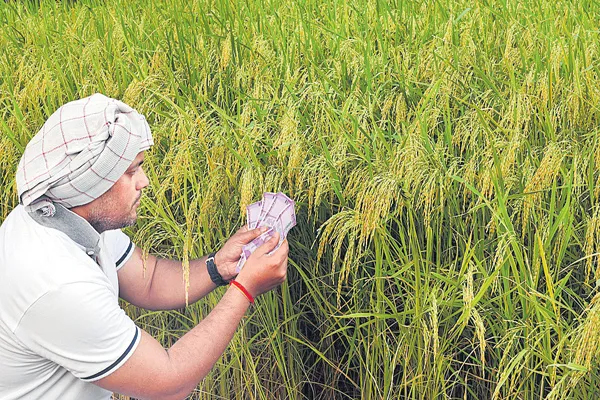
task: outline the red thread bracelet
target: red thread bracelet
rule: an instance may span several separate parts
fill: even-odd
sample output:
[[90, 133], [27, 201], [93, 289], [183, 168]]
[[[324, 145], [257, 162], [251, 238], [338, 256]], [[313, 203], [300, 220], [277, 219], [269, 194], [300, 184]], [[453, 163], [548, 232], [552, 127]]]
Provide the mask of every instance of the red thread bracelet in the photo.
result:
[[254, 302], [254, 298], [244, 286], [238, 282], [234, 280], [231, 280], [229, 284], [234, 286], [244, 294], [248, 300], [253, 306]]

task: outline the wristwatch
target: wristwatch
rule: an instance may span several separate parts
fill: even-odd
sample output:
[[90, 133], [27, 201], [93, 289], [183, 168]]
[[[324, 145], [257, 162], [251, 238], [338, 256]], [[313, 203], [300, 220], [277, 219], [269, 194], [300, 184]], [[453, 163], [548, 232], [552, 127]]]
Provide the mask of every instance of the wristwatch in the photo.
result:
[[206, 261], [207, 269], [209, 275], [212, 281], [218, 286], [223, 286], [228, 284], [219, 273], [216, 265], [214, 259], [216, 253], [213, 252], [209, 254]]

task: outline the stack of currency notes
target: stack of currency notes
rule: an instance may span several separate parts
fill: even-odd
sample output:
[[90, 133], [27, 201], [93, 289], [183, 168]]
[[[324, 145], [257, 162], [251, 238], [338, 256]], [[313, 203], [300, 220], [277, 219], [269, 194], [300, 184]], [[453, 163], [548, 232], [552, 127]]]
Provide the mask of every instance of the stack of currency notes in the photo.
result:
[[263, 196], [262, 200], [254, 203], [247, 206], [247, 221], [248, 229], [253, 229], [265, 226], [269, 229], [243, 247], [241, 257], [237, 266], [237, 273], [241, 270], [246, 261], [255, 250], [275, 235], [275, 231], [279, 233], [279, 242], [273, 251], [278, 248], [286, 237], [291, 228], [296, 225], [295, 202], [284, 194], [280, 192], [276, 193], [265, 192]]

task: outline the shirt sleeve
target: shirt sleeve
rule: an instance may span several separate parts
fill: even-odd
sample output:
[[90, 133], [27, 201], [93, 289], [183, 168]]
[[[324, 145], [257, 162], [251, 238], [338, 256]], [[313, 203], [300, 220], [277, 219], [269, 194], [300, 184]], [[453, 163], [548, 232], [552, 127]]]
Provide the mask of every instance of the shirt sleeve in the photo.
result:
[[103, 232], [104, 244], [116, 265], [117, 272], [126, 263], [133, 253], [135, 246], [129, 237], [119, 229], [115, 230], [111, 230]]
[[132, 355], [140, 341], [141, 334], [139, 329], [118, 305], [114, 294], [108, 286], [93, 282], [76, 282], [62, 285], [46, 293], [27, 310], [16, 329], [15, 333], [21, 341], [35, 353], [63, 367], [82, 380], [92, 382], [107, 376], [119, 368]]

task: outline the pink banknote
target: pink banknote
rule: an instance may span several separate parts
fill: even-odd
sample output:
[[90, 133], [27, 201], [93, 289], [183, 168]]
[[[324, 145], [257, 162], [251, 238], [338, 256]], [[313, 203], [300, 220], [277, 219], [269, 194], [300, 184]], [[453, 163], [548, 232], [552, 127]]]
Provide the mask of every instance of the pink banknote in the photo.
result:
[[257, 223], [258, 223], [261, 211], [262, 204], [262, 200], [258, 202], [254, 203], [247, 206], [247, 224], [249, 229], [253, 229], [257, 227]]
[[286, 196], [281, 193], [277, 193], [271, 204], [269, 208], [266, 212], [261, 215], [262, 218], [258, 222], [257, 227], [265, 226], [274, 227], [276, 222], [285, 211], [292, 212], [293, 209], [289, 209], [290, 206], [293, 206], [293, 202]]
[[295, 202], [287, 196], [281, 192], [277, 193], [265, 192], [261, 201], [251, 204], [247, 208], [247, 224], [249, 229], [265, 226], [271, 228], [259, 236], [249, 243], [244, 246], [236, 269], [238, 273], [253, 252], [271, 238], [275, 231], [279, 233], [279, 241], [277, 245], [269, 254], [278, 249], [285, 239], [291, 228], [296, 225]]
[[267, 192], [263, 194], [263, 198], [261, 202], [261, 210], [259, 218], [259, 220], [263, 220], [269, 211], [271, 207], [275, 201], [277, 194], [275, 193]]

